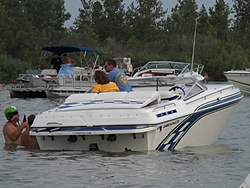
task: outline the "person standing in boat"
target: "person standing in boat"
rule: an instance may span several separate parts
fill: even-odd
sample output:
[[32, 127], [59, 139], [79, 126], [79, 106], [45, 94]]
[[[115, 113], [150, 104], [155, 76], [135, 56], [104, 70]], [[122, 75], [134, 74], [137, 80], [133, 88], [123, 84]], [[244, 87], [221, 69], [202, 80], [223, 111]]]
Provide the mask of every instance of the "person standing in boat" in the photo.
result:
[[104, 71], [100, 70], [96, 70], [95, 73], [94, 77], [96, 82], [98, 83], [92, 86], [92, 93], [111, 92], [115, 92], [119, 91], [118, 87], [117, 86], [114, 82], [109, 81], [107, 74]]
[[19, 123], [19, 119], [20, 115], [17, 108], [14, 106], [9, 106], [9, 107], [5, 109], [4, 113], [8, 121], [7, 121], [3, 127], [3, 133], [5, 141], [6, 146], [10, 145], [14, 146], [21, 145], [21, 138], [23, 130], [27, 127], [28, 127], [28, 122], [26, 121], [22, 122], [20, 127]]
[[71, 66], [75, 66], [76, 63], [74, 59], [70, 58], [67, 54], [64, 54], [63, 57], [63, 64], [71, 64]]
[[120, 91], [125, 91], [129, 92], [134, 91], [128, 82], [127, 78], [123, 70], [117, 68], [117, 64], [115, 60], [111, 59], [106, 61], [105, 62], [105, 69], [107, 73], [108, 71], [108, 77], [109, 81], [116, 83]]
[[57, 74], [58, 73], [61, 67], [62, 61], [61, 57], [59, 56], [58, 55], [56, 52], [53, 54], [54, 56], [51, 60], [51, 69], [56, 69], [57, 70]]

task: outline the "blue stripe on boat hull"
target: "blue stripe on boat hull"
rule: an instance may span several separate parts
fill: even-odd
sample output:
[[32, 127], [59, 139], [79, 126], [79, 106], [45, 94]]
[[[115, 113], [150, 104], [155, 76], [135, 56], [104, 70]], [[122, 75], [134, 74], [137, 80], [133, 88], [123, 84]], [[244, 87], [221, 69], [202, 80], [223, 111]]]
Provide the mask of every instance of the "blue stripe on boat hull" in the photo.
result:
[[[242, 97], [242, 94], [237, 94], [239, 95], [232, 96], [228, 98], [206, 105], [206, 107], [210, 107], [210, 108], [205, 110], [199, 111], [191, 115], [185, 120], [178, 125], [177, 125], [175, 129], [168, 134], [161, 142], [156, 149], [157, 150], [162, 150], [166, 149], [170, 150], [174, 150], [177, 145], [185, 135], [192, 126], [203, 117], [211, 114], [221, 110], [224, 108], [227, 108], [231, 106], [236, 105]], [[166, 144], [165, 142], [171, 137], [171, 138]], [[179, 136], [180, 136], [176, 141], [175, 139]], [[212, 106], [214, 106], [215, 107], [211, 109]], [[199, 108], [202, 109], [204, 109], [204, 107]], [[169, 146], [166, 148], [164, 147]], [[219, 107], [218, 105], [219, 103]]]

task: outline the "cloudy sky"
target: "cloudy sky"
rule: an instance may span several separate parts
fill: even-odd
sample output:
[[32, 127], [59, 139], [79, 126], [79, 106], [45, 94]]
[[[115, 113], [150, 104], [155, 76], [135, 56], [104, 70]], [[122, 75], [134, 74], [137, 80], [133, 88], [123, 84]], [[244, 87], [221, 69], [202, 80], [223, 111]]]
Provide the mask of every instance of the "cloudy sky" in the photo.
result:
[[[65, 0], [65, 6], [67, 11], [71, 13], [71, 19], [64, 24], [67, 26], [73, 25], [72, 24], [77, 16], [78, 16], [79, 12], [78, 11], [79, 8], [82, 8], [82, 5], [80, 0]], [[171, 9], [179, 2], [176, 0], [162, 0], [164, 9], [168, 9], [168, 13], [170, 14], [171, 13]], [[210, 7], [213, 7], [215, 4], [216, 0], [196, 0], [197, 5], [198, 4], [200, 10], [200, 8], [203, 3], [208, 11], [209, 6]], [[232, 0], [224, 0], [229, 6], [230, 7], [232, 8], [233, 4]], [[134, 0], [124, 0], [124, 2], [128, 4], [128, 5]]]

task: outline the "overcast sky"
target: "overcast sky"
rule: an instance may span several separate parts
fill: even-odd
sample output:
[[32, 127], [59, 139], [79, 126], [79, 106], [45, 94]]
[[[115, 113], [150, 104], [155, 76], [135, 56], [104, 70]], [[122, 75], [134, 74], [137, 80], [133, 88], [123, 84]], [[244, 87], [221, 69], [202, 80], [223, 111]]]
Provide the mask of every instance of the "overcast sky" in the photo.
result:
[[[71, 26], [73, 23], [75, 19], [78, 15], [79, 14], [78, 9], [83, 7], [80, 0], [65, 0], [65, 7], [67, 11], [71, 13], [71, 19], [64, 24], [67, 26]], [[168, 9], [168, 14], [171, 14], [171, 9], [179, 2], [176, 0], [163, 0], [163, 7], [164, 9]], [[209, 6], [210, 7], [213, 7], [215, 4], [216, 0], [196, 0], [196, 2], [198, 5], [198, 11], [203, 3], [208, 11]], [[233, 4], [232, 0], [223, 0], [230, 6], [228, 7], [232, 8]], [[128, 5], [134, 0], [124, 0], [124, 2], [128, 4]]]

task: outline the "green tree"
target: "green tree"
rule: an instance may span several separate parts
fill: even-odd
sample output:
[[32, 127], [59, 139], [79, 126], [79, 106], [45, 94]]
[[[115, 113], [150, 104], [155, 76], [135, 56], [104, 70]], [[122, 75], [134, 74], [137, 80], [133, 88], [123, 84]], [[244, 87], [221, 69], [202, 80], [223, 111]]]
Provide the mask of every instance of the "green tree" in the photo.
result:
[[224, 41], [228, 41], [230, 38], [230, 32], [229, 27], [231, 20], [229, 19], [229, 15], [231, 12], [230, 8], [229, 8], [228, 4], [226, 4], [224, 0], [216, 0], [216, 3], [214, 7], [210, 7], [209, 9], [210, 19], [210, 24], [215, 28], [216, 34], [216, 38]]
[[197, 28], [199, 36], [200, 35], [211, 36], [213, 29], [212, 31], [212, 27], [209, 21], [209, 17], [205, 7], [204, 4], [203, 4], [200, 10], [198, 18], [198, 24]]
[[123, 0], [102, 0], [103, 4], [103, 13], [105, 17], [105, 21], [104, 22], [107, 35], [106, 38], [110, 37], [114, 39], [119, 42], [124, 40], [124, 36], [126, 36], [126, 31], [124, 25], [124, 20], [125, 14]]
[[159, 33], [158, 31], [162, 28], [162, 24], [164, 21], [165, 16], [167, 11], [164, 11], [162, 6], [162, 2], [157, 0], [136, 0], [137, 6], [132, 2], [131, 4], [128, 8], [126, 15], [127, 15], [126, 22], [127, 28], [129, 28], [129, 32], [131, 37], [135, 37], [137, 40], [145, 42], [151, 42], [157, 40], [155, 37], [157, 37]]
[[[1, 4], [6, 12], [3, 12], [6, 17], [10, 22], [6, 27], [8, 34], [9, 38], [5, 39], [5, 50], [7, 55], [23, 60], [30, 61], [28, 62], [37, 61], [38, 58], [32, 59], [32, 57], [37, 57], [40, 52], [43, 45], [53, 45], [58, 44], [65, 31], [63, 24], [70, 17], [70, 13], [65, 13], [64, 0], [41, 0], [37, 1], [33, 0], [14, 0], [10, 1], [6, 0], [1, 0]], [[4, 23], [1, 23], [0, 28], [4, 28]]]
[[178, 3], [172, 10], [172, 13], [169, 20], [169, 27], [168, 29], [170, 34], [182, 36], [184, 35], [189, 36], [193, 36], [195, 25], [196, 20], [198, 16], [198, 15], [197, 11], [198, 7], [195, 1], [196, 0], [178, 0], [179, 5]]
[[50, 42], [50, 45], [56, 45], [60, 43], [60, 39], [64, 37], [65, 36], [65, 32], [66, 30], [64, 26], [65, 21], [69, 20], [71, 16], [70, 13], [66, 12], [66, 10], [64, 6], [64, 0], [26, 0], [25, 4], [26, 18], [32, 24], [34, 32], [38, 34], [40, 38]]
[[[250, 1], [248, 0], [234, 0], [234, 6], [233, 4], [235, 14], [234, 29], [233, 27], [234, 33], [235, 42], [239, 43], [244, 48], [248, 51], [249, 51], [250, 49], [250, 43], [249, 45], [250, 37]], [[250, 58], [250, 53], [248, 52], [249, 56], [249, 60]]]

